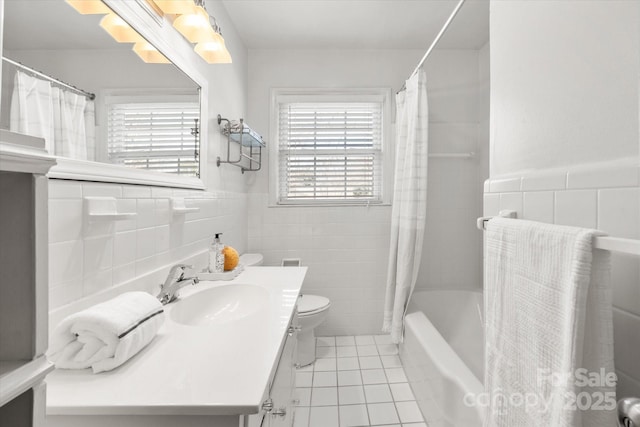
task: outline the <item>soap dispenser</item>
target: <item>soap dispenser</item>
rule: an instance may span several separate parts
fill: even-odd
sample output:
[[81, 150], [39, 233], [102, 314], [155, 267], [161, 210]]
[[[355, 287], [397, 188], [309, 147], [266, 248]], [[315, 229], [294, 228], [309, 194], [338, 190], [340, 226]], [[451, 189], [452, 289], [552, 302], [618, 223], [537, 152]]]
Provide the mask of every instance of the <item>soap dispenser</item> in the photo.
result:
[[224, 265], [225, 259], [223, 251], [224, 247], [220, 239], [221, 233], [216, 233], [213, 242], [209, 251], [209, 272], [214, 273], [224, 273]]

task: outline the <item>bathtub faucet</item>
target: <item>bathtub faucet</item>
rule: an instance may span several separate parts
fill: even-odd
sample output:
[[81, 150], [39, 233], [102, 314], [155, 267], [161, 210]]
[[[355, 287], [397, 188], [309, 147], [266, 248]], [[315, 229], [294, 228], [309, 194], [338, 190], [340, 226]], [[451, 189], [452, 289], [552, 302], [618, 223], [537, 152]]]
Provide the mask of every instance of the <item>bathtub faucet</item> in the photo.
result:
[[167, 277], [164, 284], [161, 284], [160, 292], [157, 297], [162, 304], [165, 305], [174, 301], [177, 299], [177, 291], [181, 288], [188, 285], [194, 285], [200, 282], [197, 277], [185, 277], [186, 269], [192, 269], [192, 266], [183, 264], [178, 264], [173, 266], [172, 266]]

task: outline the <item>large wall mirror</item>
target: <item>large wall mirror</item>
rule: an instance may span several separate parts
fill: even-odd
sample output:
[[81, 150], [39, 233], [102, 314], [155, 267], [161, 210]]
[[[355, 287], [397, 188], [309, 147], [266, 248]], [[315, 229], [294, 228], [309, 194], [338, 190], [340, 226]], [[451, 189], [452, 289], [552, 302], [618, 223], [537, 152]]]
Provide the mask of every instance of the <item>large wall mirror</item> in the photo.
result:
[[45, 138], [45, 143], [50, 154], [80, 162], [96, 162], [175, 176], [195, 178], [200, 177], [201, 97], [200, 86], [137, 33], [119, 42], [100, 26], [106, 14], [80, 14], [64, 0], [5, 0], [4, 5], [4, 21], [2, 75], [2, 100], [0, 108], [0, 128]]

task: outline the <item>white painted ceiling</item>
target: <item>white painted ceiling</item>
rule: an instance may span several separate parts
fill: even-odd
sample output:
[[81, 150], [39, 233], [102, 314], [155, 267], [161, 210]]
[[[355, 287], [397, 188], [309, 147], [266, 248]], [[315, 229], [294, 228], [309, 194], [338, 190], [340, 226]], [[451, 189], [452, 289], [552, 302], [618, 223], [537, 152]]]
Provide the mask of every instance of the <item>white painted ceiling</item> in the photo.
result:
[[[248, 48], [311, 48], [315, 49], [332, 48], [357, 49], [427, 49], [457, 4], [457, 0], [222, 0], [241, 37]], [[477, 49], [489, 40], [489, 0], [467, 0], [439, 44], [437, 48], [466, 49]]]
[[[239, 34], [248, 48], [287, 48], [314, 49], [333, 48], [356, 49], [427, 49], [459, 0], [222, 0]], [[5, 0], [5, 13], [4, 44], [6, 49], [106, 48], [111, 49], [119, 47], [98, 25], [101, 15], [80, 15], [62, 0]], [[437, 48], [476, 49], [487, 43], [489, 36], [489, 0], [467, 0], [440, 42]]]

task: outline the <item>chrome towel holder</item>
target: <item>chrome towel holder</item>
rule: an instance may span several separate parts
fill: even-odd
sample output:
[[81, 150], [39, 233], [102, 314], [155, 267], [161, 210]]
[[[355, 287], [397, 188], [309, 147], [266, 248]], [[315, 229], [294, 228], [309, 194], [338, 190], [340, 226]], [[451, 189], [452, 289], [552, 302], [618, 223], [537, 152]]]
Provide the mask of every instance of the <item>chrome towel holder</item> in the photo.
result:
[[[593, 243], [593, 247], [599, 249], [640, 256], [640, 240], [636, 239], [621, 238], [605, 236], [595, 236]], [[493, 216], [477, 217], [477, 228], [481, 230], [486, 230], [486, 223], [495, 217]], [[503, 210], [499, 212], [498, 217], [509, 218], [517, 218], [517, 214], [516, 211], [510, 210]]]

